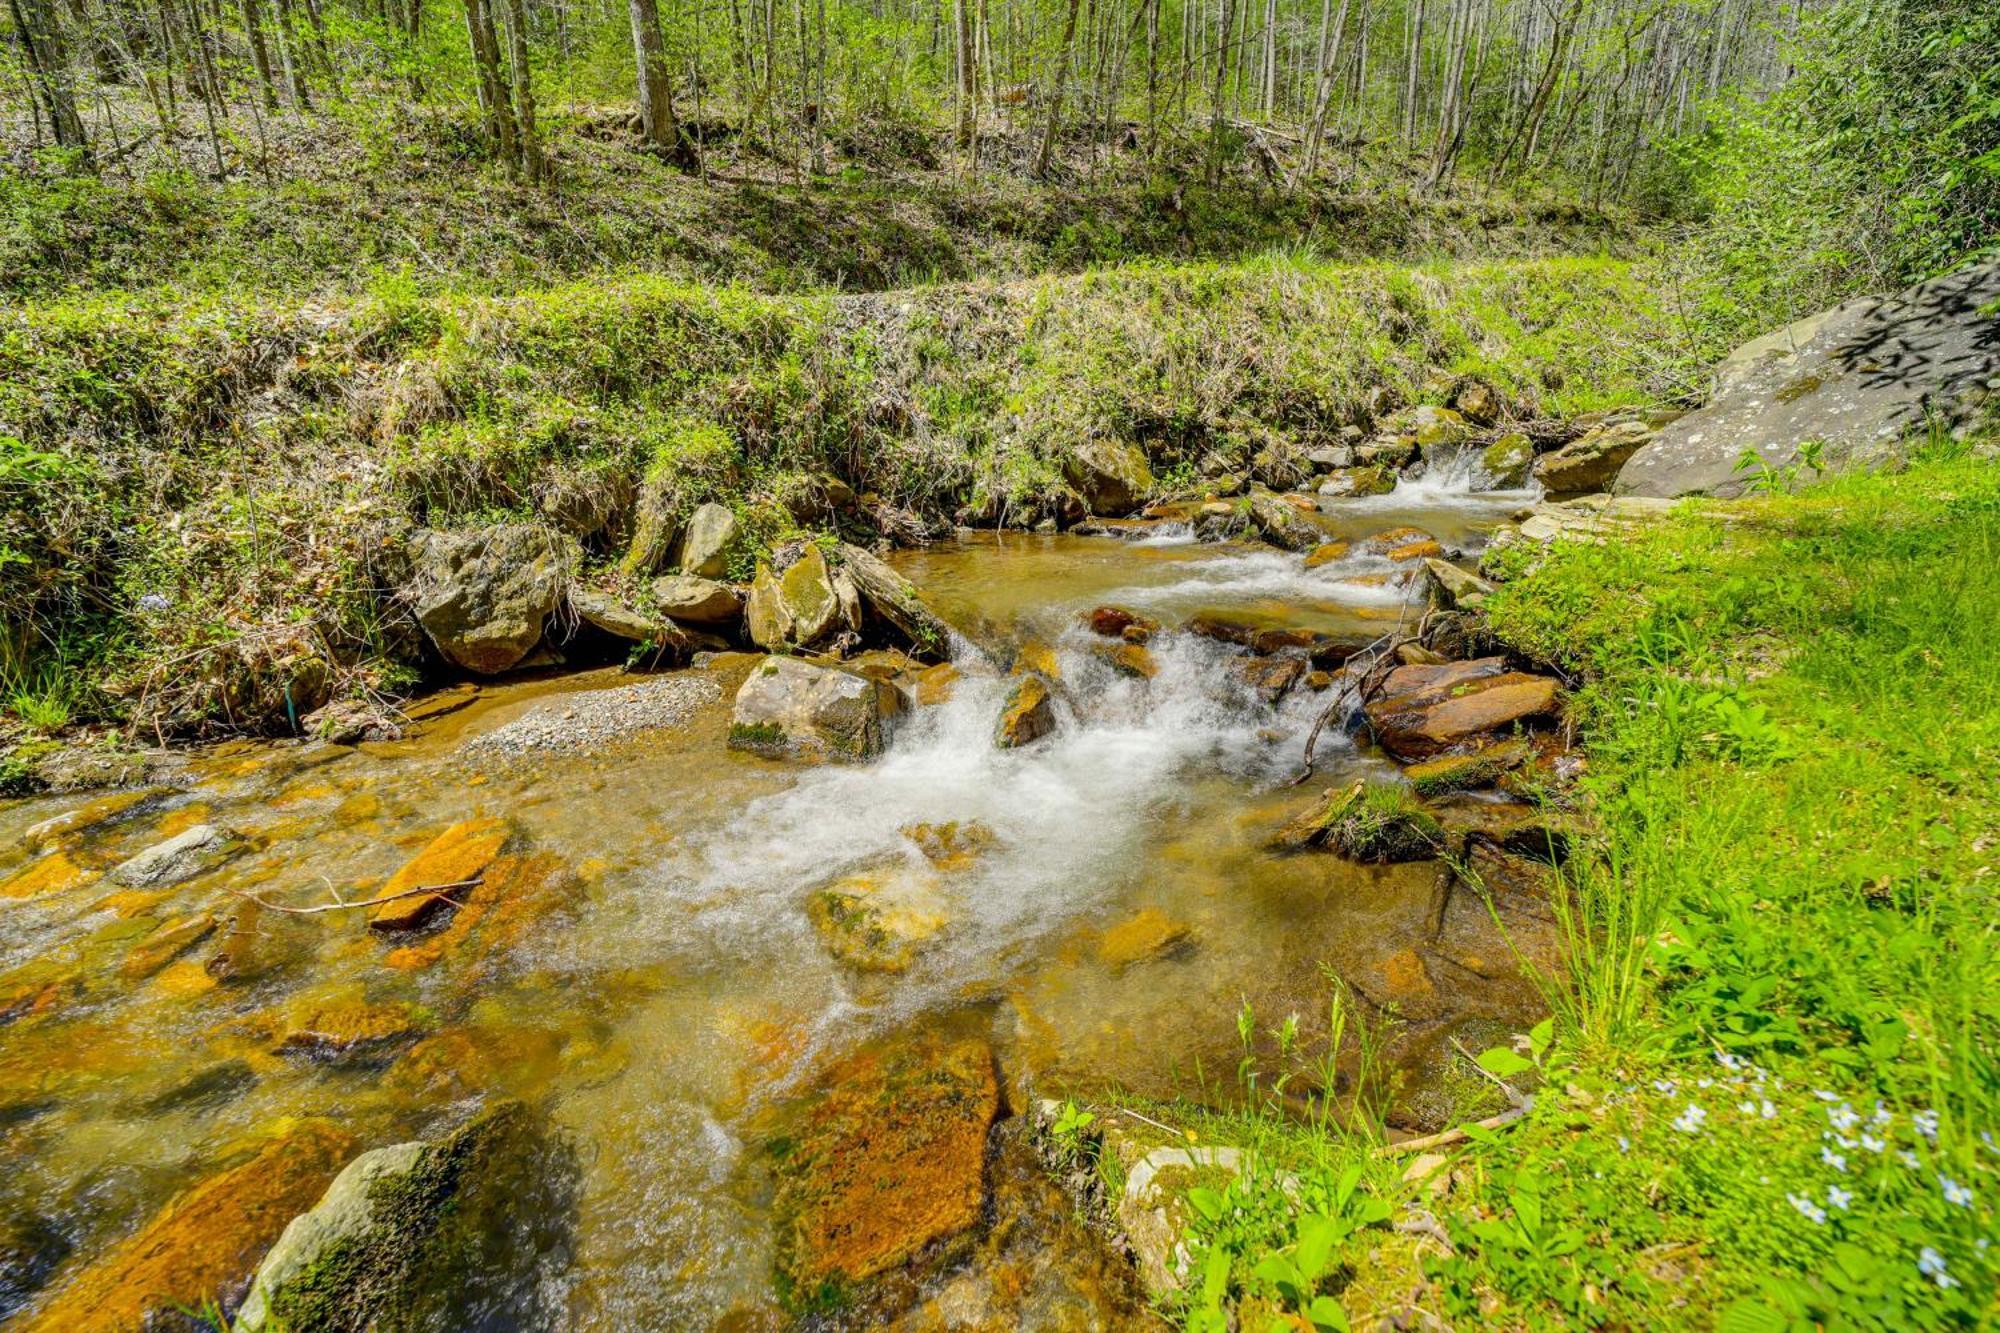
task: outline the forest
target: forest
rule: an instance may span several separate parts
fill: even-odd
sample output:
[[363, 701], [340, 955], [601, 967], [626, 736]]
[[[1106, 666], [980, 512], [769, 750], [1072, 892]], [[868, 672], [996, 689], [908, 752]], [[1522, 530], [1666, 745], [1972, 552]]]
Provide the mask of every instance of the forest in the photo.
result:
[[1091, 1329], [1983, 1328], [2000, 1323], [2000, 946], [1993, 929], [2000, 830], [2000, 6], [1971, 0], [8, 0], [0, 15], [0, 1158], [0, 1329]]

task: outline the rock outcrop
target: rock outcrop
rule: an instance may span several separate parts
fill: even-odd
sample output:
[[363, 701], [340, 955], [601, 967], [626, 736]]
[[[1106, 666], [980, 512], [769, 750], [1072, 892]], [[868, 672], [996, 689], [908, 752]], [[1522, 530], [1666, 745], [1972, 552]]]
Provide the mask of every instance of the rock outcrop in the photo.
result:
[[478, 674], [500, 674], [520, 664], [540, 643], [547, 620], [562, 600], [571, 561], [569, 553], [538, 525], [514, 524], [464, 531], [422, 531], [411, 539], [409, 550], [413, 575], [407, 592], [417, 620], [440, 653], [455, 665]]
[[1710, 404], [1667, 425], [1627, 462], [1615, 481], [1618, 494], [1655, 498], [1697, 494], [1726, 497], [1741, 494], [1752, 478], [1737, 466], [1746, 450], [1754, 450], [1771, 469], [1793, 466], [1808, 441], [1821, 445], [1823, 462], [1833, 469], [1876, 465], [1897, 457], [1903, 440], [1934, 421], [1956, 428], [1989, 394], [2000, 369], [2000, 320], [1990, 310], [2000, 298], [2000, 261], [1986, 261], [1887, 298], [1852, 301], [1742, 346], [1723, 363]]
[[654, 600], [664, 614], [671, 619], [697, 625], [724, 627], [734, 625], [743, 613], [743, 597], [731, 586], [708, 578], [690, 575], [671, 575], [656, 580], [653, 585]]

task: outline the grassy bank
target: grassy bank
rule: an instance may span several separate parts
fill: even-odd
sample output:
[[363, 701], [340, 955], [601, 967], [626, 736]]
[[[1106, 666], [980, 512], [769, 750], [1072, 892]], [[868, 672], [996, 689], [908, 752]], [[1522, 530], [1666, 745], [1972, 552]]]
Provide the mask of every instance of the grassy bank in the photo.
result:
[[279, 723], [271, 703], [300, 672], [332, 670], [352, 690], [403, 686], [421, 651], [385, 594], [395, 577], [384, 556], [410, 528], [527, 519], [567, 532], [598, 566], [616, 563], [642, 509], [686, 511], [712, 497], [736, 507], [755, 543], [773, 543], [814, 522], [814, 498], [831, 475], [863, 494], [872, 526], [923, 528], [965, 511], [1033, 522], [1073, 505], [1064, 463], [1087, 440], [1136, 442], [1168, 484], [1211, 457], [1242, 468], [1264, 449], [1306, 451], [1367, 417], [1377, 389], [1402, 402], [1442, 394], [1456, 373], [1482, 374], [1526, 412], [1567, 412], [1646, 397], [1663, 368], [1660, 320], [1644, 276], [1619, 261], [1580, 260], [1403, 267], [1327, 265], [1283, 256], [1230, 265], [1137, 265], [1027, 282], [945, 286], [868, 297], [774, 296], [645, 276], [502, 296], [427, 296], [398, 281], [347, 301], [261, 300], [166, 291], [41, 302], [0, 316], [0, 428], [8, 503], [0, 557], [0, 612], [25, 631], [14, 660], [30, 697], [56, 663], [72, 715], [117, 717], [166, 734]]
[[[1266, 1164], [1241, 1183], [1198, 1197], [1191, 1327], [1220, 1328], [1220, 1313], [1304, 1312], [1316, 1296], [1336, 1297], [1355, 1318], [1420, 1306], [1452, 1324], [1507, 1327], [1658, 1326], [1743, 1329], [1979, 1327], [1999, 1318], [2000, 1256], [1989, 1247], [2000, 1205], [2000, 998], [1994, 872], [1999, 835], [2000, 471], [1960, 446], [1941, 446], [1901, 475], [1839, 479], [1797, 494], [1686, 509], [1654, 530], [1603, 546], [1565, 544], [1491, 603], [1493, 626], [1511, 643], [1574, 671], [1590, 771], [1579, 792], [1602, 824], [1602, 842], [1576, 882], [1569, 976], [1549, 980], [1554, 1020], [1530, 1051], [1489, 1054], [1484, 1063], [1539, 1096], [1527, 1118], [1454, 1149], [1433, 1190], [1401, 1179], [1409, 1159], [1377, 1155], [1368, 1123], [1303, 1127], [1252, 1117]], [[1435, 1215], [1433, 1238], [1392, 1230], [1382, 1202], [1410, 1203]], [[1202, 1125], [1205, 1136], [1241, 1140], [1242, 1124]], [[1319, 1326], [1339, 1326], [1340, 1313], [1321, 1305]]]

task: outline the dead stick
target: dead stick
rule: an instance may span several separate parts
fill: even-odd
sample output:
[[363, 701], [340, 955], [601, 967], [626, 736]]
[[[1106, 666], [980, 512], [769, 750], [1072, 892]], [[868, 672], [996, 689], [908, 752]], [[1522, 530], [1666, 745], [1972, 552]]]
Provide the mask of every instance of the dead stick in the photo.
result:
[[[295, 907], [277, 903], [245, 890], [234, 890], [235, 895], [268, 909], [295, 915], [308, 915], [372, 907], [412, 896], [425, 895], [445, 896], [452, 892], [472, 888], [482, 882], [480, 876], [468, 880], [433, 886], [423, 886], [356, 902], [337, 901], [333, 903], [309, 907]], [[446, 898], [455, 906], [462, 906], [458, 899]]]
[[[1377, 1156], [1394, 1157], [1429, 1148], [1455, 1144], [1468, 1138], [1465, 1126], [1459, 1126], [1439, 1133], [1384, 1146], [1376, 1150]], [[1477, 1122], [1477, 1127], [1484, 1130], [1498, 1129], [1522, 1119], [1527, 1113], [1526, 1108], [1517, 1107]]]

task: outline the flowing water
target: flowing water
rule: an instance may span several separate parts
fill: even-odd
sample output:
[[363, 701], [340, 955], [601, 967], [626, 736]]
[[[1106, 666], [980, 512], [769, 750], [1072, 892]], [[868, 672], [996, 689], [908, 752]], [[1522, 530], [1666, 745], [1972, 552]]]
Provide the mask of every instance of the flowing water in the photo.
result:
[[[433, 1134], [479, 1099], [519, 1094], [544, 1104], [580, 1145], [583, 1168], [573, 1262], [547, 1280], [575, 1328], [758, 1327], [782, 1323], [772, 1287], [769, 1157], [762, 1148], [825, 1064], [871, 1038], [929, 1024], [979, 1032], [997, 1050], [1010, 1104], [1115, 1085], [1151, 1094], [1227, 1095], [1240, 1053], [1234, 1019], [1244, 1004], [1269, 1021], [1296, 1012], [1310, 1033], [1329, 1002], [1323, 967], [1417, 1019], [1514, 1021], [1533, 1001], [1485, 937], [1460, 942], [1458, 963], [1410, 975], [1437, 901], [1431, 865], [1374, 867], [1266, 852], [1271, 831], [1327, 785], [1394, 770], [1329, 729], [1315, 778], [1294, 788], [1305, 735], [1328, 697], [1300, 688], [1270, 709], [1227, 668], [1239, 649], [1173, 631], [1155, 638], [1156, 678], [1126, 679], [1095, 654], [1077, 613], [1110, 602], [1173, 625], [1202, 610], [1308, 625], [1362, 642], [1414, 614], [1403, 572], [1364, 556], [1315, 569], [1270, 548], [1200, 545], [1168, 528], [1142, 540], [986, 534], [898, 557], [899, 568], [985, 647], [1041, 640], [1061, 662], [1061, 727], [1040, 745], [1003, 752], [990, 743], [1006, 677], [969, 643], [951, 697], [904, 718], [885, 757], [864, 766], [811, 768], [727, 751], [728, 701], [755, 659], [729, 654], [693, 670], [718, 688], [688, 722], [581, 749], [509, 757], [468, 741], [632, 678], [604, 672], [460, 691], [400, 741], [347, 747], [247, 743], [191, 757], [180, 781], [65, 843], [74, 881], [0, 906], [0, 1145], [0, 1312], [134, 1229], [247, 1135], [280, 1117], [330, 1116], [367, 1147]], [[502, 814], [565, 869], [565, 892], [536, 917], [488, 922], [485, 951], [414, 964], [350, 913], [246, 912], [243, 891], [296, 905], [366, 895], [449, 823]], [[929, 889], [935, 933], [903, 973], [857, 973], [834, 959], [804, 907], [813, 889], [857, 868], [924, 868], [911, 826], [952, 822], [991, 829], [991, 845]], [[1114, 1326], [1130, 1315], [1060, 1208], [1025, 1186], [1005, 1195], [1038, 1220], [1036, 1269], [998, 1326], [1064, 1325], [1059, 1308]], [[1388, 498], [1322, 502], [1331, 523], [1354, 537], [1411, 522], [1465, 553], [1526, 495], [1468, 493], [1461, 475], [1408, 484]], [[198, 821], [235, 828], [252, 849], [218, 871], [159, 893], [117, 890], [100, 871]], [[351, 1002], [400, 1007], [411, 1030], [354, 1060], [302, 1059], [273, 1045], [291, 1015]], [[85, 801], [48, 797], [0, 806], [0, 889], [42, 861], [24, 831]], [[219, 929], [182, 955], [137, 963], [149, 937], [208, 912]], [[1117, 928], [1138, 918], [1172, 947], [1124, 951]], [[232, 949], [233, 971], [205, 964]]]

